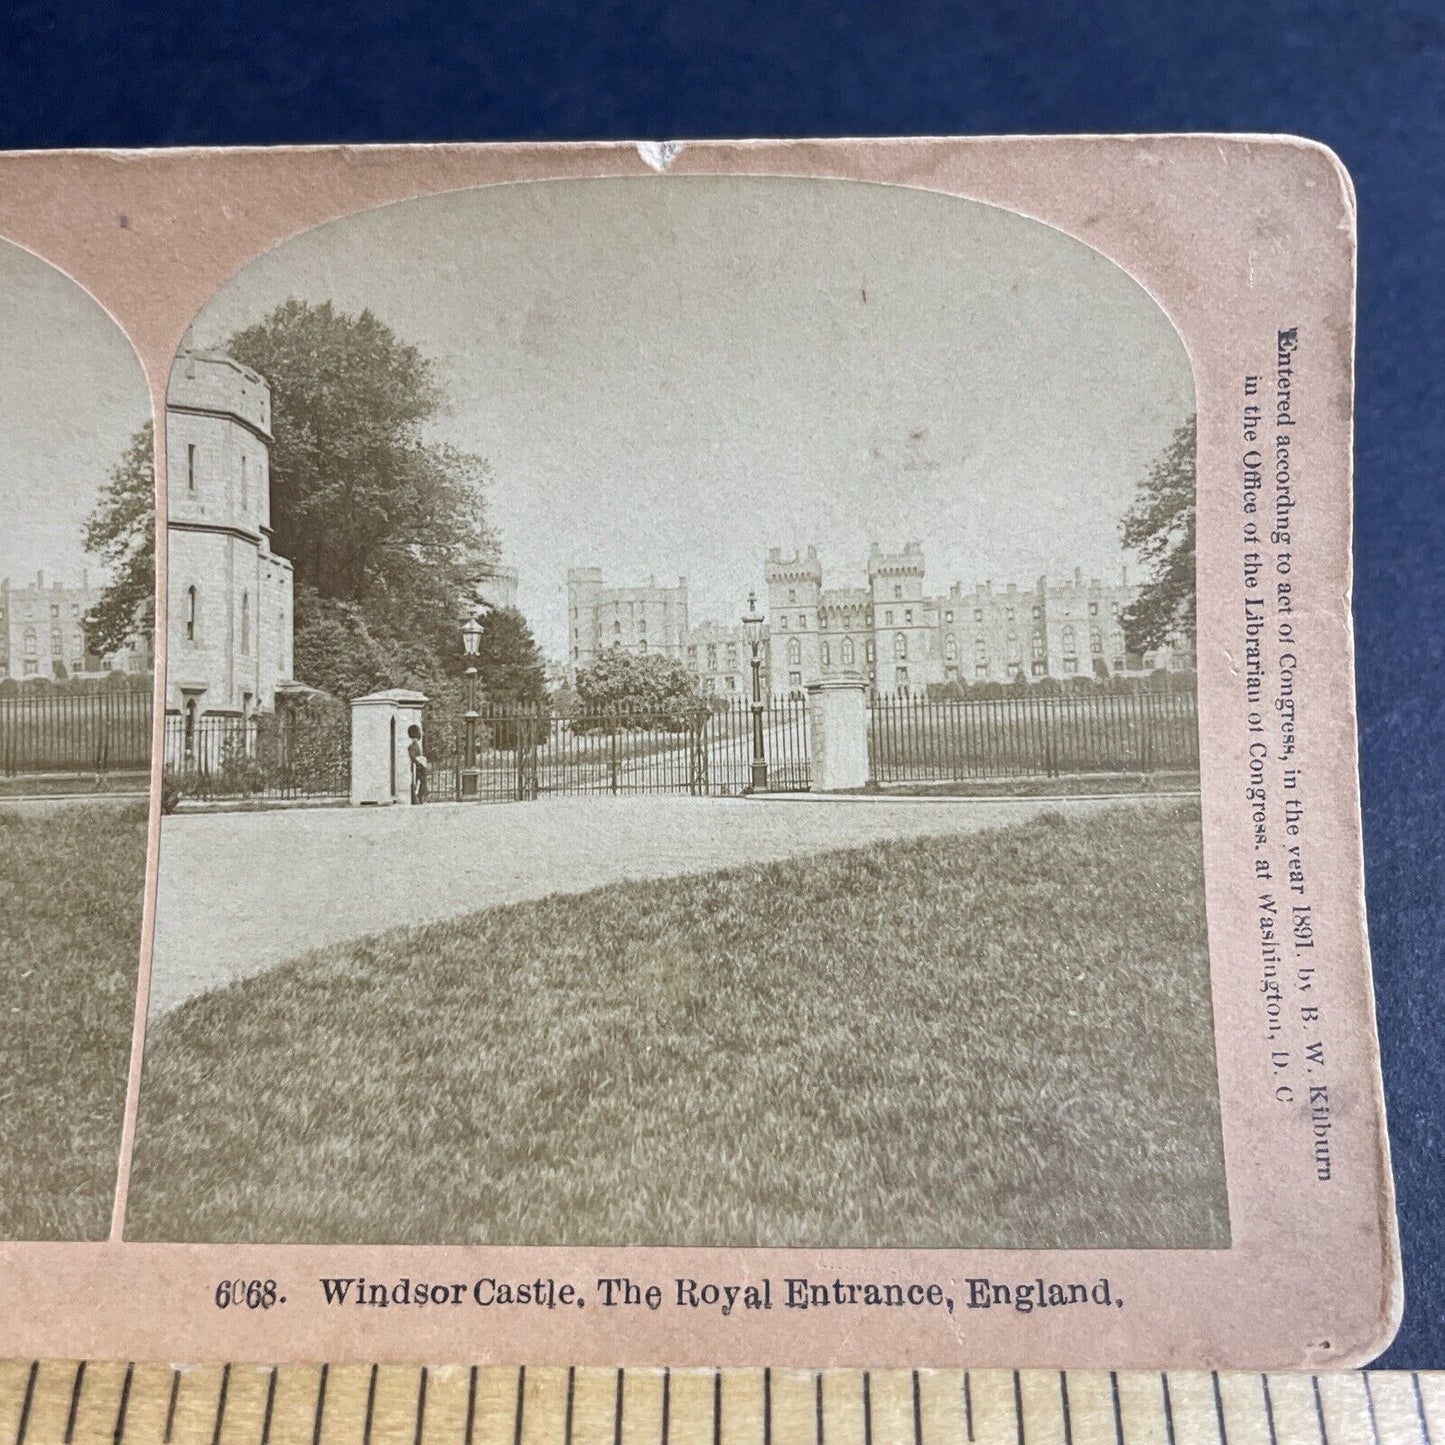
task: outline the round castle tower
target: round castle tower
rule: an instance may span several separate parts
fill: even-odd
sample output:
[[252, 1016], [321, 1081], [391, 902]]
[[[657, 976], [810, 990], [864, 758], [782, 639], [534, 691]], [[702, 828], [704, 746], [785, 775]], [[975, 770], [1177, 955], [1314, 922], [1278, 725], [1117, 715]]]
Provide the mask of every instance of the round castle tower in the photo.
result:
[[166, 407], [167, 527], [167, 710], [191, 719], [208, 714], [248, 715], [273, 708], [278, 689], [292, 678], [293, 588], [291, 563], [271, 553], [269, 451], [272, 438], [270, 389], [263, 377], [221, 352], [181, 351], [172, 367]]

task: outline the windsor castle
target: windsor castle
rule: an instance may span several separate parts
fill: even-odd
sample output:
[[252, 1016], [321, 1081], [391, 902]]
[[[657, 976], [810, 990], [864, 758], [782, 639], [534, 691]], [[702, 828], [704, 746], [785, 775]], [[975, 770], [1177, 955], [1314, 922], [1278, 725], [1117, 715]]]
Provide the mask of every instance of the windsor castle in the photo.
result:
[[[1127, 652], [1121, 617], [1140, 590], [1122, 574], [1116, 583], [1084, 577], [1079, 569], [1063, 583], [1041, 577], [1031, 586], [982, 582], [969, 591], [956, 582], [943, 594], [928, 592], [924, 552], [912, 541], [896, 553], [873, 544], [867, 562], [867, 587], [827, 589], [817, 549], [790, 556], [772, 548], [764, 561], [767, 628], [762, 660], [764, 688], [769, 692], [796, 693], [814, 681], [831, 677], [863, 677], [880, 693], [905, 693], [946, 682], [1009, 682], [1016, 679], [1122, 676], [1164, 670], [1193, 670], [1193, 652], [1180, 644], [1141, 655]], [[600, 568], [585, 567], [568, 571], [569, 681], [606, 649], [620, 648], [644, 655], [655, 652], [682, 661], [706, 693], [744, 697], [751, 691], [750, 654], [740, 621], [691, 623], [685, 577], [671, 585], [607, 586]]]

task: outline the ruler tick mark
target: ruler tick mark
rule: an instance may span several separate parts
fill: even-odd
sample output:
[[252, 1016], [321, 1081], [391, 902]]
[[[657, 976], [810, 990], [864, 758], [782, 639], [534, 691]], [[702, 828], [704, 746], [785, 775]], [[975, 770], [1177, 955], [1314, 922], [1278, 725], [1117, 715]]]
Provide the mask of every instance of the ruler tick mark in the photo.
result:
[[1067, 1375], [1065, 1371], [1059, 1370], [1061, 1408], [1063, 1428], [1064, 1445], [1073, 1445], [1071, 1413]]
[[715, 1369], [713, 1375], [713, 1445], [720, 1445], [721, 1436], [722, 1379], [720, 1370]]
[[118, 1445], [123, 1440], [127, 1413], [134, 1372], [134, 1362], [129, 1362], [124, 1376], [116, 1419], [112, 1434], [112, 1440]]
[[[465, 1445], [472, 1445], [474, 1432], [478, 1367], [474, 1365], [470, 1369], [467, 1407], [465, 1425]], [[571, 1371], [569, 1371], [569, 1394], [568, 1435], [570, 1444]]]
[[864, 1437], [865, 1445], [872, 1445], [871, 1372], [865, 1369], [863, 1373], [862, 1387], [863, 1391], [863, 1405]]
[[39, 1367], [39, 1360], [33, 1360], [29, 1367], [16, 1438], [16, 1445], [24, 1445], [33, 1403], [35, 1388]]
[[318, 1387], [318, 1391], [313, 1424], [313, 1440], [312, 1445], [320, 1445], [329, 1371], [329, 1364], [323, 1363], [321, 1367]]
[[370, 1445], [372, 1433], [375, 1399], [379, 1365], [373, 1363], [370, 1371], [363, 1434], [363, 1445]]
[[[661, 1445], [668, 1445], [670, 1426], [670, 1368], [664, 1368], [662, 1388], [661, 1427]], [[568, 1445], [570, 1445], [570, 1418], [571, 1371], [569, 1369], [569, 1434]]]
[[1262, 1372], [1260, 1378], [1268, 1428], [1271, 1445], [1278, 1445], [1278, 1441], [1271, 1394], [1267, 1374]]
[[514, 1421], [513, 1445], [521, 1445], [523, 1427], [525, 1394], [526, 1368], [524, 1364], [518, 1368]]
[[269, 1445], [269, 1441], [272, 1423], [278, 1376], [278, 1369], [274, 1365], [270, 1372], [263, 1422], [260, 1445]]
[[1217, 1371], [1211, 1371], [1211, 1376], [1217, 1423], [1219, 1437], [1222, 1445], [1228, 1445], [1228, 1439], [1219, 1376]]
[[921, 1409], [921, 1392], [919, 1371], [915, 1368], [912, 1372], [912, 1381], [913, 1430], [915, 1445], [923, 1445]]
[[1110, 1380], [1114, 1423], [1117, 1445], [1125, 1445], [1117, 1371], [1110, 1371]]
[[771, 1367], [765, 1367], [763, 1378], [763, 1437], [764, 1445], [771, 1445], [772, 1439], [772, 1403], [771, 1380]]
[[1418, 1371], [1411, 1371], [1411, 1377], [1422, 1439], [1425, 1445], [1432, 1445], [1431, 1434], [1424, 1405]]
[[966, 1437], [968, 1442], [974, 1442], [975, 1438], [970, 1376], [969, 1371], [965, 1370], [963, 1380], [965, 1412]]
[[71, 1445], [86, 1371], [86, 1361], [81, 1361], [78, 1366], [73, 1385], [64, 1435], [64, 1445]]
[[1016, 1419], [1016, 1435], [1017, 1445], [1025, 1445], [1025, 1431], [1022, 1402], [1021, 1383], [1020, 1371], [1016, 1369], [1013, 1372], [1013, 1390]]
[[170, 1445], [173, 1432], [175, 1415], [181, 1381], [181, 1374], [179, 1369], [173, 1369], [173, 1375], [170, 1392], [163, 1436], [163, 1445]]
[[1160, 1375], [1161, 1389], [1168, 1445], [1176, 1445], [1176, 1438], [1170, 1386], [1167, 1372], [1161, 1371]]
[[1376, 1445], [1381, 1445], [1375, 1404], [1368, 1374], [1362, 1374], [1361, 1378], [1363, 1382], [1372, 1438]]
[[816, 1445], [824, 1445], [823, 1385], [821, 1370], [815, 1373], [815, 1431]]
[[228, 1362], [223, 1369], [219, 1392], [215, 1424], [212, 1439], [212, 1445], [219, 1445], [224, 1422], [231, 1370], [231, 1366]]
[[428, 1368], [424, 1366], [421, 1370], [418, 1388], [417, 1408], [414, 1438], [414, 1445], [422, 1445], [423, 1437], [429, 1374]]
[[1321, 1445], [1329, 1445], [1329, 1441], [1325, 1419], [1318, 1375], [1314, 1373], [1311, 1377], [1315, 1407]]
[[[614, 1407], [614, 1430], [613, 1435], [614, 1445], [621, 1445], [623, 1426], [624, 1396], [625, 1375], [622, 1368], [618, 1368], [616, 1375]], [[515, 1445], [521, 1445], [520, 1435]]]

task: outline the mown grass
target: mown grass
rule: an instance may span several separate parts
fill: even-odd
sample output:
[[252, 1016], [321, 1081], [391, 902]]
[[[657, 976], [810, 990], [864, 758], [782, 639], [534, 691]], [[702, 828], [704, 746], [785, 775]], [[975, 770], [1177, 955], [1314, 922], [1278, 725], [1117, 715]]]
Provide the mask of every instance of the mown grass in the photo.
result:
[[50, 805], [39, 811], [0, 807], [0, 1070], [0, 1239], [101, 1239], [108, 1234], [115, 1184], [135, 1004], [146, 853], [147, 806], [143, 802]]
[[987, 833], [886, 844], [688, 878], [620, 884], [326, 948], [186, 1004], [151, 1025], [127, 1235], [155, 1241], [997, 1246], [1225, 1246], [1228, 1236], [1210, 1008], [1198, 804], [1156, 803], [1066, 819], [1056, 814]]

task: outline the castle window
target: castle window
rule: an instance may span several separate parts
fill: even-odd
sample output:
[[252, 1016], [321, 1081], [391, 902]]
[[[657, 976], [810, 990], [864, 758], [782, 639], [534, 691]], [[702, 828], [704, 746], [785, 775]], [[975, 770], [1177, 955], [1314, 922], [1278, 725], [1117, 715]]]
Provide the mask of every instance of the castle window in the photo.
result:
[[51, 629], [50, 639], [51, 645], [51, 653], [53, 657], [60, 657], [64, 650], [63, 635], [59, 626]]
[[572, 654], [575, 661], [580, 658], [580, 648], [574, 646]]
[[1063, 650], [1066, 656], [1073, 655], [1076, 651], [1076, 636], [1075, 629], [1070, 625], [1066, 625], [1062, 631], [1062, 642]]
[[826, 667], [831, 665], [831, 659], [830, 646], [828, 642], [824, 641], [821, 645], [821, 664]]
[[902, 632], [895, 634], [894, 643], [894, 655], [896, 659], [905, 660], [908, 655], [907, 636]]
[[842, 640], [841, 649], [841, 659], [844, 666], [853, 666], [855, 659], [854, 644], [852, 638], [846, 638]]
[[901, 584], [895, 584], [893, 590], [895, 600], [901, 600], [903, 593]]
[[957, 640], [953, 635], [948, 635], [945, 640], [945, 660], [951, 663], [957, 660], [958, 651]]
[[187, 444], [187, 487], [189, 492], [194, 494], [196, 490], [197, 479], [196, 470], [196, 457], [197, 449], [195, 444]]
[[1041, 633], [1035, 632], [1032, 638], [1032, 655], [1034, 659], [1041, 659], [1044, 655], [1045, 647], [1044, 638]]
[[647, 631], [647, 625], [645, 617], [638, 622], [638, 629], [639, 633], [645, 635]]
[[241, 651], [243, 655], [250, 655], [250, 613], [249, 592], [243, 591], [241, 601]]
[[1097, 602], [1090, 601], [1089, 606], [1089, 615], [1094, 616], [1098, 615], [1098, 606]]
[[698, 649], [696, 645], [690, 645], [687, 650], [687, 655], [689, 662], [695, 665], [698, 658]]
[[795, 666], [801, 664], [801, 646], [798, 638], [791, 638], [788, 643], [787, 654], [788, 664]]
[[1110, 609], [1111, 615], [1117, 616], [1119, 611], [1119, 603], [1116, 601], [1110, 603]]
[[788, 619], [785, 614], [780, 616], [779, 622], [781, 630], [788, 630]]
[[1015, 610], [1012, 606], [1006, 609], [1006, 620], [1011, 623], [1015, 620]]
[[738, 648], [736, 643], [731, 643], [727, 645], [727, 666], [731, 669], [736, 668], [738, 664]]
[[620, 621], [614, 621], [613, 629], [614, 636], [620, 636], [621, 632], [621, 626]]
[[893, 611], [890, 609], [885, 610], [885, 625], [892, 625], [893, 621]]
[[197, 588], [193, 585], [187, 589], [184, 617], [185, 638], [189, 641], [195, 641], [197, 634]]
[[1034, 660], [1031, 665], [1031, 669], [1034, 676], [1041, 676], [1045, 674], [1046, 666], [1044, 662], [1040, 660]]
[[798, 625], [800, 630], [806, 630], [807, 626], [807, 618], [806, 614], [799, 614]]
[[790, 604], [795, 604], [797, 600], [797, 594], [796, 589], [789, 589], [788, 596], [788, 600]]
[[974, 618], [975, 622], [981, 622], [983, 619], [983, 613], [982, 609], [974, 609]]
[[1034, 621], [1038, 621], [1041, 618], [1042, 610], [1040, 606], [1034, 605], [1032, 608], [1032, 617]]
[[905, 624], [912, 624], [913, 620], [913, 609], [905, 609]]
[[975, 668], [975, 678], [981, 680], [986, 679], [988, 674], [988, 667], [986, 662], [977, 662]]
[[717, 650], [716, 646], [710, 644], [707, 649], [707, 666], [709, 671], [715, 671], [717, 667]]
[[37, 634], [35, 628], [26, 628], [23, 637], [24, 656], [33, 659], [37, 654]]
[[954, 613], [951, 609], [946, 611], [945, 618], [946, 623], [951, 624], [954, 622]]
[[985, 639], [981, 636], [977, 636], [974, 641], [974, 648], [976, 660], [981, 662], [986, 660], [987, 656], [987, 647]]
[[648, 644], [645, 637], [638, 642], [638, 653], [645, 656], [648, 652]]
[[240, 505], [243, 512], [247, 510], [249, 497], [248, 458], [242, 453], [240, 460]]
[[60, 614], [60, 609], [58, 604], [52, 604], [50, 607], [50, 616], [53, 618], [58, 618]]
[[1090, 648], [1092, 654], [1102, 654], [1103, 650], [1103, 639], [1101, 633], [1097, 629], [1091, 630], [1090, 639]]
[[875, 649], [874, 642], [870, 639], [865, 644], [865, 653], [866, 661], [870, 666], [875, 662]]
[[1017, 668], [1021, 661], [1021, 652], [1019, 640], [1017, 635], [1010, 633], [1006, 639], [1007, 657], [1011, 670]]

